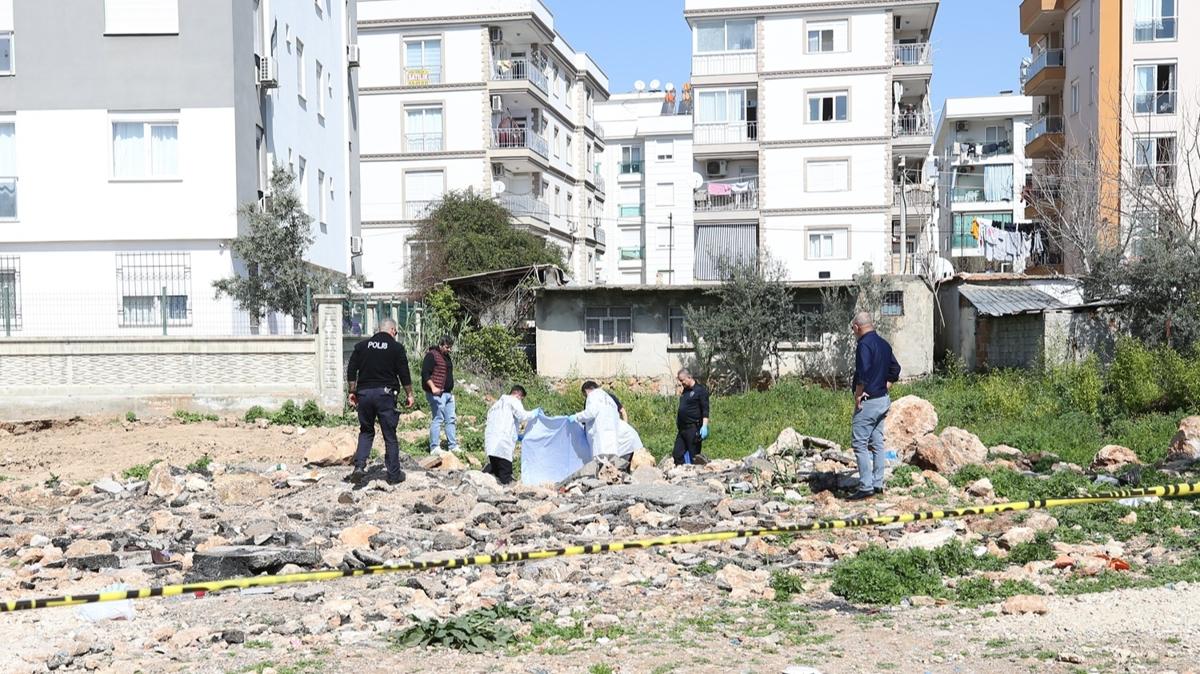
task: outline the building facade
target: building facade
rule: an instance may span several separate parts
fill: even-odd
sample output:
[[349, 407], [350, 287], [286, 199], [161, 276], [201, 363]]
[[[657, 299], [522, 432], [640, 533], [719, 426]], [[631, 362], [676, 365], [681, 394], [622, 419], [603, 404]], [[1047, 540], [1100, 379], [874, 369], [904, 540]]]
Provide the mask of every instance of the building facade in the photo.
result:
[[622, 285], [657, 284], [692, 284], [694, 276], [694, 249], [693, 210], [703, 206], [695, 201], [696, 195], [692, 151], [692, 117], [686, 106], [670, 91], [615, 95], [596, 108], [597, 121], [603, 126], [607, 148], [603, 156], [601, 174], [607, 184], [614, 187], [605, 202], [602, 221], [609, 245], [600, 264], [599, 278], [604, 283]]
[[586, 283], [595, 279], [598, 260], [606, 247], [598, 220], [604, 209], [605, 185], [598, 168], [604, 143], [595, 120], [595, 106], [608, 98], [608, 78], [588, 55], [575, 51], [555, 30], [553, 16], [539, 0], [474, 0], [447, 5], [424, 5], [407, 0], [358, 0], [358, 28], [362, 65], [359, 84], [363, 150], [361, 159], [364, 277], [376, 290], [399, 291], [409, 288], [413, 261], [423, 257], [426, 245], [415, 236], [420, 221], [446, 192], [468, 190], [495, 198], [512, 212], [516, 223], [547, 238], [562, 249], [573, 277]]
[[302, 201], [313, 220], [309, 262], [340, 273], [351, 272], [351, 237], [355, 236], [354, 154], [357, 143], [348, 47], [354, 40], [353, 4], [342, 0], [290, 3], [268, 0], [197, 3], [174, 0], [109, 0], [81, 3], [64, 0], [0, 0], [0, 265], [0, 331], [31, 336], [79, 331], [108, 335], [160, 334], [165, 323], [173, 334], [223, 335], [293, 329], [286, 318], [256, 326], [229, 298], [215, 299], [211, 282], [245, 270], [228, 245], [246, 226], [238, 209], [268, 196], [270, 166], [277, 163], [293, 170]]
[[903, 185], [922, 181], [933, 132], [930, 96], [933, 56], [930, 38], [939, 3], [886, 0], [859, 2], [847, 6], [816, 0], [769, 4], [753, 0], [685, 0], [685, 16], [693, 30], [694, 150], [697, 171], [706, 179], [752, 180], [754, 194], [744, 209], [732, 213], [719, 210], [696, 214], [696, 250], [707, 254], [695, 268], [713, 270], [714, 256], [749, 259], [770, 257], [784, 264], [791, 280], [848, 279], [867, 261], [878, 271], [900, 271], [910, 267], [916, 241], [927, 222], [908, 217], [906, 231], [900, 231], [897, 191]]

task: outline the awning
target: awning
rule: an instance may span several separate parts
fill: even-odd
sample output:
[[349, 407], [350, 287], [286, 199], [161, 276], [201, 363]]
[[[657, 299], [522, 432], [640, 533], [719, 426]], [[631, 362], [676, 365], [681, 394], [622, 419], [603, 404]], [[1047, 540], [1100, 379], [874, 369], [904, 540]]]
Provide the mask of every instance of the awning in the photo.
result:
[[1032, 288], [1019, 286], [992, 286], [964, 284], [958, 289], [962, 296], [975, 307], [979, 315], [996, 317], [1032, 313], [1040, 313], [1048, 310], [1064, 308], [1064, 304], [1047, 293]]

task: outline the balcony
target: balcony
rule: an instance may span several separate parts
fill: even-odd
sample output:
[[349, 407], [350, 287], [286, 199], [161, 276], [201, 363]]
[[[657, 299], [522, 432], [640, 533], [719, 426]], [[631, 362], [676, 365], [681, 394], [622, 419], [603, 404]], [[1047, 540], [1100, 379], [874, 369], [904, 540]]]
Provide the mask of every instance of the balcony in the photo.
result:
[[0, 177], [0, 220], [15, 220], [17, 217], [17, 177]]
[[550, 221], [549, 214], [549, 206], [532, 195], [506, 194], [499, 196], [499, 203], [507, 209], [514, 218], [535, 220], [548, 225]]
[[752, 74], [757, 73], [757, 52], [744, 52], [705, 54], [698, 54], [693, 56], [692, 77], [729, 75]]
[[429, 216], [437, 207], [441, 203], [439, 198], [434, 200], [424, 200], [406, 201], [404, 205], [404, 212], [405, 220], [409, 220], [413, 221], [422, 220]]
[[758, 130], [756, 121], [737, 121], [735, 122], [705, 123], [698, 123], [694, 125], [694, 143], [698, 145], [757, 143]]
[[637, 261], [645, 259], [645, 251], [644, 247], [638, 246], [633, 247], [621, 247], [619, 250], [619, 260], [623, 262], [626, 261]]
[[405, 135], [405, 152], [411, 153], [434, 152], [439, 152], [444, 149], [442, 133], [410, 133]]
[[623, 218], [638, 218], [642, 217], [644, 210], [644, 204], [631, 204], [627, 205], [619, 205], [618, 217]]
[[1020, 33], [1027, 35], [1044, 34], [1063, 29], [1065, 18], [1065, 8], [1066, 0], [1023, 0], [1020, 7]]
[[1177, 91], [1156, 91], [1154, 92], [1143, 92], [1135, 94], [1135, 113], [1140, 114], [1167, 115], [1176, 113]]
[[901, 113], [893, 119], [893, 137], [898, 139], [928, 137], [932, 135], [932, 115], [920, 112]]
[[606, 182], [603, 176], [598, 173], [594, 173], [591, 180], [596, 187], [596, 191], [600, 193], [606, 193]]
[[1062, 92], [1066, 74], [1063, 49], [1050, 49], [1039, 53], [1025, 72], [1023, 78], [1023, 93], [1028, 96], [1051, 96]]
[[643, 170], [643, 160], [631, 160], [633, 161], [622, 162], [619, 167], [619, 172], [621, 176], [630, 175], [640, 175]]
[[442, 74], [440, 65], [432, 65], [428, 66], [422, 66], [406, 67], [404, 70], [405, 78], [404, 76], [405, 86], [411, 86], [409, 87], [434, 85], [442, 83]]
[[893, 192], [892, 207], [898, 209], [905, 205], [910, 212], [926, 212], [931, 209], [933, 202], [933, 191], [918, 186], [910, 185], [905, 189], [898, 185], [893, 185]]
[[933, 54], [931, 44], [927, 42], [921, 43], [909, 43], [903, 44], [897, 43], [893, 45], [894, 67], [932, 66]]
[[974, 186], [963, 186], [952, 188], [951, 193], [951, 202], [955, 204], [970, 203], [1003, 202], [1011, 201], [1013, 196], [1013, 191], [1011, 186], [1004, 190], [1000, 190], [998, 194], [988, 195], [986, 189], [980, 185]]
[[1026, 139], [1026, 157], [1033, 159], [1042, 159], [1051, 158], [1057, 155], [1063, 146], [1063, 118], [1058, 116], [1048, 116], [1035, 121], [1027, 130]]
[[709, 181], [694, 193], [694, 209], [696, 213], [725, 213], [737, 211], [753, 211], [759, 209], [758, 189], [759, 185], [757, 175], [730, 179]]
[[525, 128], [512, 127], [493, 128], [491, 150], [519, 150], [526, 149], [531, 150], [545, 159], [549, 159], [549, 148], [548, 141], [543, 137]]
[[527, 59], [521, 58], [499, 60], [493, 63], [491, 80], [496, 82], [529, 81], [545, 95], [549, 95], [549, 85], [547, 77], [543, 71]]

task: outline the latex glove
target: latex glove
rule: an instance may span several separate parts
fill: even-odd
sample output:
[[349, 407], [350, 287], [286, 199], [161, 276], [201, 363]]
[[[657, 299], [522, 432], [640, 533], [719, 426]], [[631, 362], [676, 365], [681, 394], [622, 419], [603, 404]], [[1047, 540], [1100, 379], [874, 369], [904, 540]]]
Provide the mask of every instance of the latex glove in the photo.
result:
[[567, 417], [568, 421], [572, 423], [576, 423], [576, 416], [573, 414]]
[[517, 436], [517, 440], [519, 441], [523, 441], [524, 435], [525, 434], [520, 434]]
[[700, 438], [703, 440], [707, 439], [709, 432], [709, 427], [706, 425], [701, 427], [699, 434]]

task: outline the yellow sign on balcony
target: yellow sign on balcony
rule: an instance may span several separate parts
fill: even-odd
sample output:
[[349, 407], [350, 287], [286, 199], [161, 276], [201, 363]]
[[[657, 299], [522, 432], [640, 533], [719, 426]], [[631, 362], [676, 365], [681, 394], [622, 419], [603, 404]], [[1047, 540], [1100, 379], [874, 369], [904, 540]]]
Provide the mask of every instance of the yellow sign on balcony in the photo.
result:
[[431, 71], [426, 68], [411, 68], [406, 71], [406, 86], [428, 86], [431, 82]]

